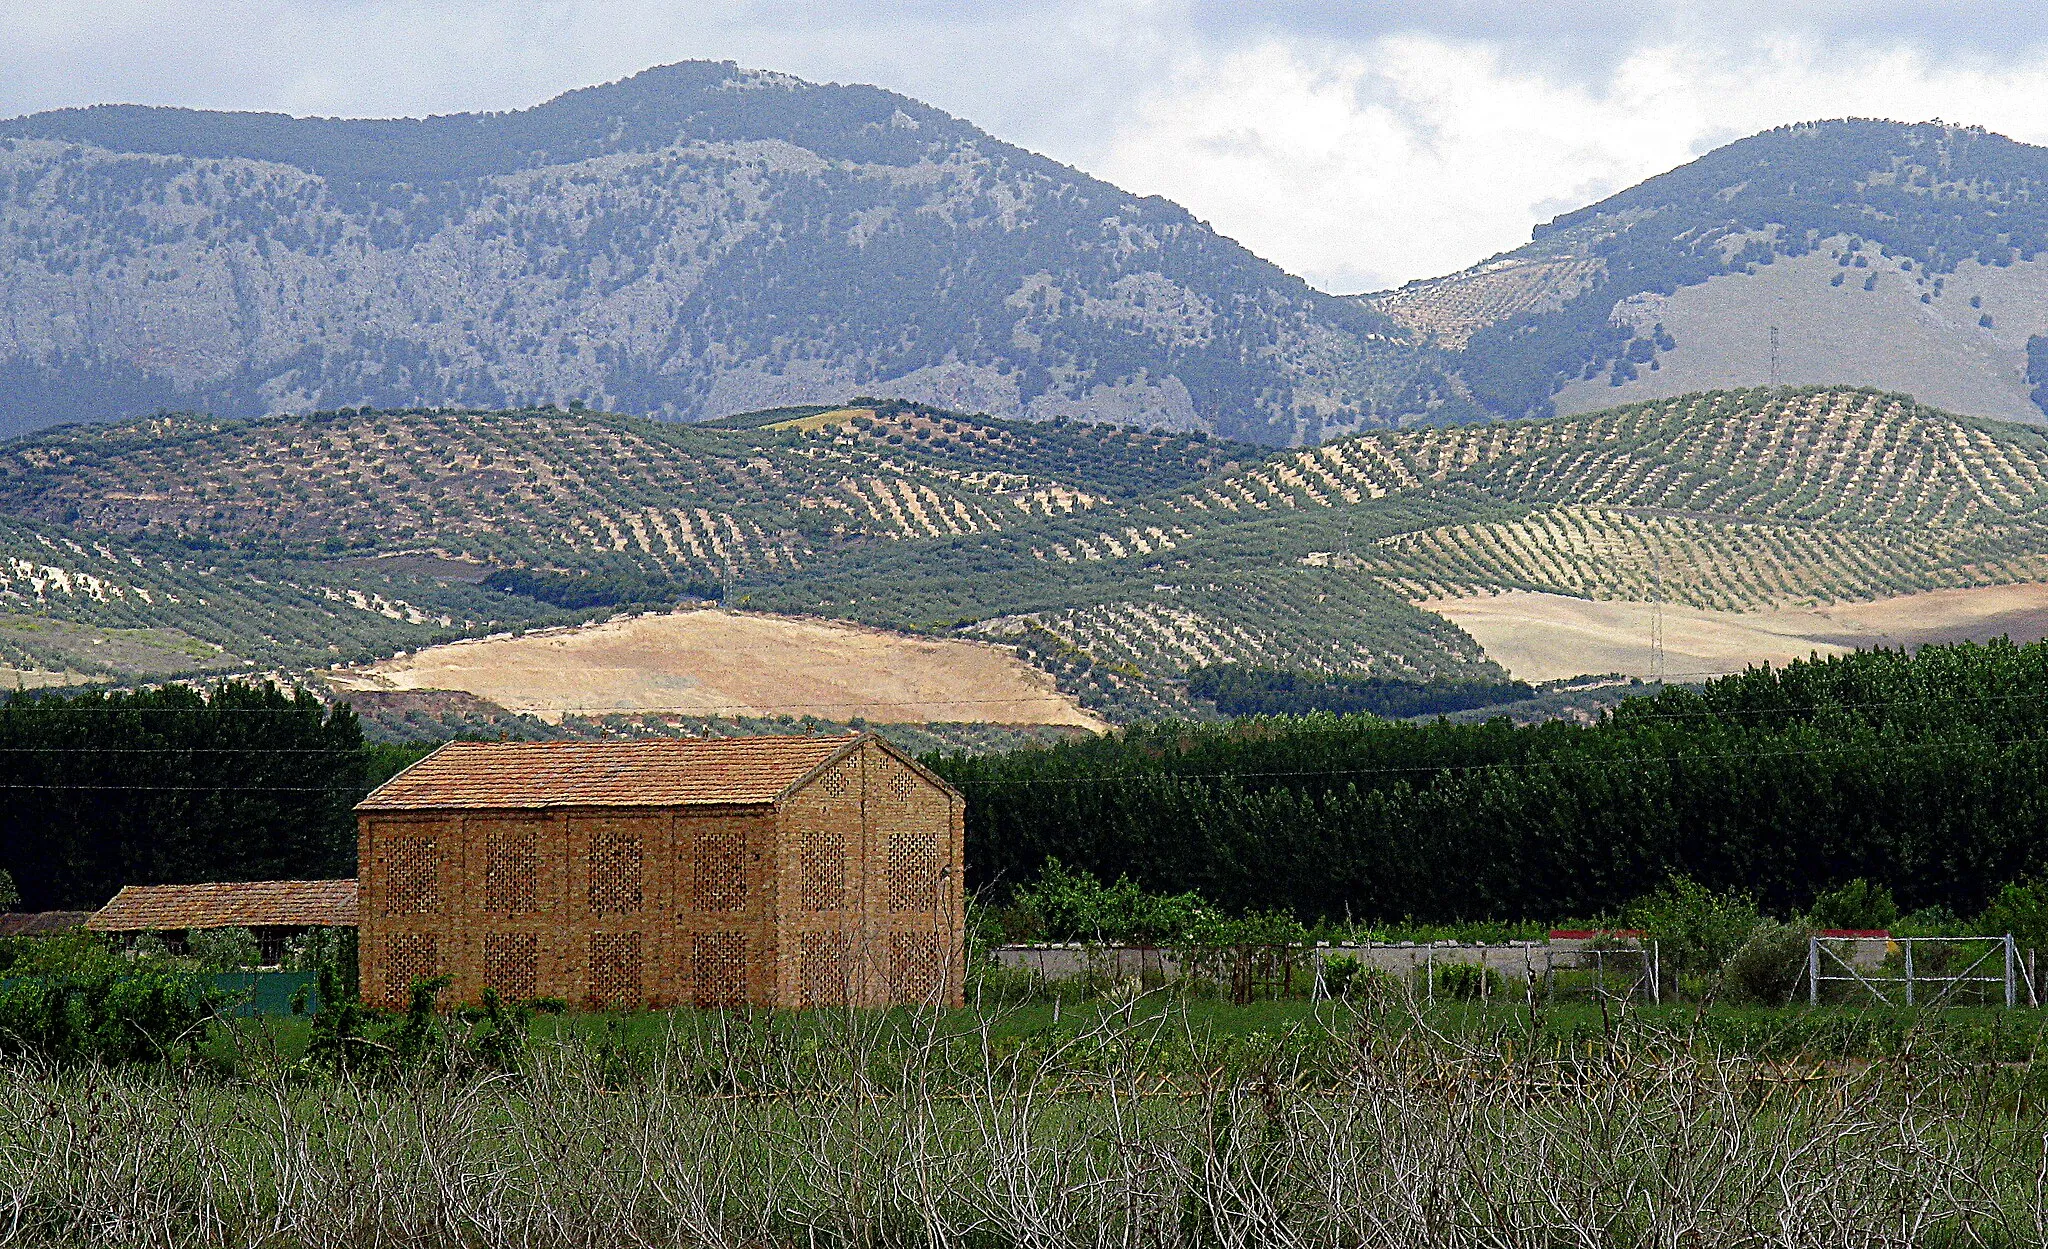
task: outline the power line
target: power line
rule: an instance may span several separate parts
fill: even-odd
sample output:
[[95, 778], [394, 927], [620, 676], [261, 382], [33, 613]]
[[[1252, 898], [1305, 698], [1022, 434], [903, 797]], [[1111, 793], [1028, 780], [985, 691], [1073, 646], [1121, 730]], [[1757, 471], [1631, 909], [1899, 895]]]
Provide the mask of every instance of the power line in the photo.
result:
[[1622, 759], [1578, 759], [1556, 758], [1533, 761], [1506, 761], [1486, 763], [1264, 772], [1162, 773], [1067, 777], [948, 780], [956, 786], [989, 786], [1009, 784], [1136, 784], [1163, 781], [1311, 778], [1368, 775], [1428, 774], [1571, 768], [1606, 770], [1659, 765], [1676, 766], [1691, 763], [1861, 753], [1885, 755], [1949, 748], [1985, 749], [2048, 744], [2048, 738], [2021, 738], [1989, 743], [1944, 741], [1890, 745], [1847, 745], [1766, 751], [1743, 751], [1627, 757]]

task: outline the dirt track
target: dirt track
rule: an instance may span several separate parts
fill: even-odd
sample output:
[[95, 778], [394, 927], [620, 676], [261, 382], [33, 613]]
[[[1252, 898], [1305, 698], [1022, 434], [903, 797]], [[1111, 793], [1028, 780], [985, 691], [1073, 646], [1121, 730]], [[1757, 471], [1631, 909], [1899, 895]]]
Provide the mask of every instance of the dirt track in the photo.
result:
[[[1667, 675], [1680, 680], [1735, 671], [1755, 662], [1781, 664], [1813, 654], [1838, 654], [1853, 649], [2011, 636], [2017, 642], [2048, 637], [2048, 585], [2025, 584], [1936, 591], [1816, 609], [1784, 608], [1766, 612], [1736, 613], [1665, 605], [1663, 610]], [[1591, 601], [1556, 595], [1517, 591], [1493, 595], [1423, 602], [1418, 605], [1452, 620], [1478, 640], [1488, 654], [1518, 678], [1539, 681], [1590, 673], [1653, 675], [1650, 641], [1652, 604], [1633, 601]]]
[[440, 689], [469, 692], [509, 709], [557, 721], [564, 713], [587, 714], [665, 712], [686, 715], [810, 715], [840, 722], [858, 716], [877, 723], [973, 722], [1076, 725], [1099, 731], [1105, 726], [1053, 687], [1050, 677], [1016, 659], [1007, 649], [978, 643], [913, 637], [839, 623], [700, 609], [530, 635], [453, 643], [334, 677], [339, 687], [372, 690]]

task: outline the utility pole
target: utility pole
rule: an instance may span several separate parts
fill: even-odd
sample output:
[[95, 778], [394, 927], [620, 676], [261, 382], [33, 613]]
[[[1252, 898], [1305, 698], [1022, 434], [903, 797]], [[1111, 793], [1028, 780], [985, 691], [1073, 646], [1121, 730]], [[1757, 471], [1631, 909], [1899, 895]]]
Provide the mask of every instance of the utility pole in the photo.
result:
[[1770, 384], [1774, 389], [1778, 384], [1779, 367], [1778, 369], [1780, 339], [1779, 328], [1774, 325], [1769, 328], [1769, 376]]

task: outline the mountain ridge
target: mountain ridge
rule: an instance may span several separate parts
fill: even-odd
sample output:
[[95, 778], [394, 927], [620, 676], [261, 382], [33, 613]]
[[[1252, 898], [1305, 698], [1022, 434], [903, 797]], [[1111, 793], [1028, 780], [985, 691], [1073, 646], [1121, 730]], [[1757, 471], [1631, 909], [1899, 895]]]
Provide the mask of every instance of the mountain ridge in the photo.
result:
[[[1784, 384], [1874, 385], [1982, 416], [2041, 422], [2048, 411], [2029, 391], [2029, 343], [2048, 332], [2048, 150], [1971, 126], [1846, 119], [1788, 125], [1744, 138], [1533, 229], [1531, 242], [1452, 275], [1361, 298], [1456, 353], [1452, 365], [1476, 401], [1498, 416], [1541, 415], [1718, 388]], [[1909, 344], [1909, 360], [1885, 349]]]
[[234, 416], [357, 405], [507, 407], [550, 400], [691, 419], [868, 391], [1011, 416], [1067, 416], [1216, 432], [1272, 443], [1319, 439], [1321, 432], [1454, 406], [1428, 352], [1371, 309], [1315, 290], [1158, 197], [1136, 197], [882, 88], [819, 86], [717, 62], [663, 67], [511, 113], [367, 122], [105, 106], [0, 121], [0, 268], [13, 312], [0, 331], [0, 424], [27, 425], [195, 406]]

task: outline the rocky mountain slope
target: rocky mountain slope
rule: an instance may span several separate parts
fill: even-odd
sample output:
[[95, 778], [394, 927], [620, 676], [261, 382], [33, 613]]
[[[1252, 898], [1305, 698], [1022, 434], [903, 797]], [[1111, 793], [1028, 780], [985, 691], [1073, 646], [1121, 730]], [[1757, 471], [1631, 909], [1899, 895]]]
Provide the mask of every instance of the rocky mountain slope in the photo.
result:
[[1730, 144], [1694, 162], [1537, 228], [1532, 243], [1461, 273], [1411, 285], [1364, 302], [1458, 354], [1456, 370], [1474, 398], [1499, 416], [1586, 410], [1707, 389], [1785, 384], [1867, 385], [1904, 392], [1957, 412], [2009, 420], [2048, 418], [2048, 151], [1970, 127], [1850, 120], [1788, 126]]
[[901, 95], [691, 61], [510, 113], [362, 122], [125, 106], [62, 110], [0, 122], [0, 432], [181, 408], [227, 418], [362, 405], [508, 408], [551, 401], [689, 420], [870, 392], [1016, 418], [1064, 416], [1286, 443], [1463, 406], [1408, 334], [1375, 310], [1315, 291], [1162, 199], [1135, 197]]

